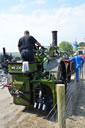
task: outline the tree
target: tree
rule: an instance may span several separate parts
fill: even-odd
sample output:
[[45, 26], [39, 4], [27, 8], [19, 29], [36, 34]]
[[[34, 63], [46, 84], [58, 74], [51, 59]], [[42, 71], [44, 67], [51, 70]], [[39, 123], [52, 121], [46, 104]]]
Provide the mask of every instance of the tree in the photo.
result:
[[63, 41], [59, 44], [59, 50], [62, 51], [66, 51], [72, 54], [73, 52], [73, 47], [69, 42]]
[[85, 42], [81, 42], [80, 41], [79, 46], [85, 46]]

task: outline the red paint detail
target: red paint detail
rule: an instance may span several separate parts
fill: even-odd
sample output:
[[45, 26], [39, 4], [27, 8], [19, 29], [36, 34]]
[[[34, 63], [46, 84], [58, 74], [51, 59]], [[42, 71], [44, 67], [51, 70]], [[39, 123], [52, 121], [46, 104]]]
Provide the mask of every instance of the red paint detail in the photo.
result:
[[85, 59], [85, 55], [80, 55], [81, 57]]
[[4, 87], [12, 87], [12, 84], [10, 83], [6, 84], [5, 83]]
[[64, 60], [65, 63], [67, 63], [69, 68], [69, 72], [71, 72], [71, 64], [70, 60]]
[[64, 62], [70, 64], [70, 60], [64, 60]]

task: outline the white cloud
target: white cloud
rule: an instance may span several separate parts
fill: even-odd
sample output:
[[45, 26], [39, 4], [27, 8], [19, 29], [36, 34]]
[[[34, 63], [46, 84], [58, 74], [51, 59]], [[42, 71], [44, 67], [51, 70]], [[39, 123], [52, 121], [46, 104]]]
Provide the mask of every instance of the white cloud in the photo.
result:
[[[22, 35], [23, 37], [23, 31], [26, 29], [28, 29], [33, 36], [41, 43], [44, 45], [50, 45], [51, 41], [52, 43], [51, 36], [51, 31], [54, 30], [58, 30], [58, 42], [63, 41], [61, 40], [65, 40], [71, 42], [73, 42], [76, 38], [78, 41], [82, 41], [85, 36], [85, 5], [83, 5], [73, 8], [57, 8], [54, 14], [54, 9], [53, 12], [51, 14], [48, 12], [47, 11], [35, 10], [32, 15], [24, 16], [26, 15], [12, 14], [0, 14], [0, 50], [1, 51], [4, 46], [7, 48], [7, 51], [17, 51], [17, 46], [18, 40]], [[41, 14], [43, 15], [40, 15]]]

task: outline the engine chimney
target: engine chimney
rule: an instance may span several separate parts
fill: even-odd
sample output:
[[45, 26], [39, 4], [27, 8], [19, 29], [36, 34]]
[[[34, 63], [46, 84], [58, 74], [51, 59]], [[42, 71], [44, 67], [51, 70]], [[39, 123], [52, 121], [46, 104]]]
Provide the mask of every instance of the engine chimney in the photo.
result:
[[3, 56], [6, 57], [6, 51], [4, 46], [3, 51]]
[[59, 31], [52, 31], [52, 46], [56, 47], [55, 46], [57, 47], [57, 32]]

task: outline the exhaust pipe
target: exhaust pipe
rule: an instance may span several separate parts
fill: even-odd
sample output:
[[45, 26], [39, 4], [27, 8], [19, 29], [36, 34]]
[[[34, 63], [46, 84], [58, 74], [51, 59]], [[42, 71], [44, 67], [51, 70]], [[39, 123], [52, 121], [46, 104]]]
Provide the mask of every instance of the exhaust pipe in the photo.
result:
[[38, 110], [42, 109], [40, 110], [45, 111], [46, 107], [45, 101], [45, 97], [42, 97], [42, 90], [39, 90], [38, 100], [37, 98], [36, 101], [34, 104], [34, 108], [37, 108]]
[[59, 31], [52, 31], [52, 46], [57, 47], [57, 32]]
[[6, 57], [6, 51], [4, 46], [3, 51], [3, 56]]
[[[39, 101], [39, 104], [36, 102], [35, 101], [34, 108], [37, 108], [37, 104], [38, 105], [38, 109], [42, 108], [41, 107], [41, 103]], [[39, 97], [38, 97], [41, 102], [42, 93], [41, 89], [39, 92]]]

